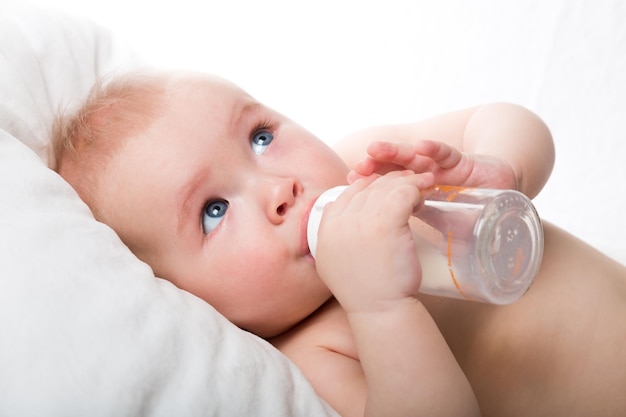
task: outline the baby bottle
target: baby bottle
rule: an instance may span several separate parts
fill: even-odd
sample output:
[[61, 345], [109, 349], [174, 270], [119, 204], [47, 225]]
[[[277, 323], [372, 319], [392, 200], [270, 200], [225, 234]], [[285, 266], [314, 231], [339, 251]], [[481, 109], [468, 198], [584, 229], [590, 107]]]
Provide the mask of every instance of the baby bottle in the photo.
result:
[[[423, 192], [424, 204], [409, 220], [422, 270], [421, 293], [496, 304], [510, 304], [526, 293], [538, 271], [543, 253], [543, 231], [541, 222], [531, 201], [522, 193], [512, 190], [481, 189], [439, 185]], [[335, 200], [347, 186], [339, 186], [331, 189], [322, 194], [314, 204], [309, 217], [307, 233], [311, 254], [315, 256], [318, 229], [325, 205]]]

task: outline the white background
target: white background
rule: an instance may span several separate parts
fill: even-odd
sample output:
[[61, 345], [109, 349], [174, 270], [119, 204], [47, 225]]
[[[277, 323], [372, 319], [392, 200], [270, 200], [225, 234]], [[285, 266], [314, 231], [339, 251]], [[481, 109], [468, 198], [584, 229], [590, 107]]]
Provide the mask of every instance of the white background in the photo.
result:
[[557, 163], [551, 180], [535, 202], [542, 217], [561, 226], [626, 264], [626, 198], [624, 192], [626, 144], [626, 3], [621, 0], [530, 0], [524, 1], [468, 0], [321, 0], [309, 2], [290, 0], [174, 0], [170, 1], [140, 0], [36, 0], [97, 20], [128, 41], [148, 62], [161, 66], [200, 69], [228, 77], [262, 101], [294, 119], [330, 143], [353, 130], [374, 124], [412, 121], [449, 110], [491, 101], [512, 101], [526, 106], [546, 120], [554, 135], [557, 148]]

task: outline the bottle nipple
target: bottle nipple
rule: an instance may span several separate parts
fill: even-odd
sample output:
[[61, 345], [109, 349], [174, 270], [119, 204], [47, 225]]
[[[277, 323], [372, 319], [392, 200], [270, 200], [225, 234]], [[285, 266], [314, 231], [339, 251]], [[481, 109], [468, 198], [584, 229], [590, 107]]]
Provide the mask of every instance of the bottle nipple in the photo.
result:
[[315, 259], [318, 236], [318, 231], [324, 209], [327, 204], [336, 200], [339, 196], [348, 186], [338, 186], [330, 189], [321, 194], [315, 202], [311, 210], [307, 226], [307, 240], [311, 254]]

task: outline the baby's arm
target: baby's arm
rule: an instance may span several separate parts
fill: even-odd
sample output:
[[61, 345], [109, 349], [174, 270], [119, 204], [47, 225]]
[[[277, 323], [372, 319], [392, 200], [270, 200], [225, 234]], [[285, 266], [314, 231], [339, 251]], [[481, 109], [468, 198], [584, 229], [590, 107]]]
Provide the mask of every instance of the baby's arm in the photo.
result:
[[[375, 176], [359, 179], [335, 202], [327, 206], [320, 227], [316, 261], [319, 274], [344, 309], [354, 338], [366, 382], [367, 396], [365, 403], [365, 416], [479, 416], [477, 403], [469, 383], [429, 313], [416, 296], [421, 282], [421, 270], [408, 220], [421, 198], [419, 189], [432, 185], [432, 175], [418, 175], [404, 171], [396, 171], [374, 180]], [[347, 398], [346, 401], [360, 401]]]
[[[382, 173], [397, 169], [409, 168], [419, 172], [435, 172], [435, 181], [441, 184], [472, 186], [490, 188], [516, 188], [532, 198], [538, 194], [550, 175], [554, 162], [554, 144], [549, 130], [540, 118], [523, 107], [505, 103], [493, 103], [453, 112], [411, 124], [374, 127], [359, 131], [338, 142], [335, 149], [358, 174], [366, 176], [374, 172]], [[385, 144], [377, 141], [390, 141]]]

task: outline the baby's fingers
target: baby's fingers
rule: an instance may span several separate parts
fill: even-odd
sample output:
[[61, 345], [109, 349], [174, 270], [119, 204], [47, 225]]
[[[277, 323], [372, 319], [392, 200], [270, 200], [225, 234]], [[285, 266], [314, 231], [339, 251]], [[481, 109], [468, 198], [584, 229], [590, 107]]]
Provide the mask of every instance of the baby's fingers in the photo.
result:
[[463, 154], [456, 148], [445, 143], [436, 141], [424, 140], [417, 142], [413, 147], [414, 152], [424, 157], [428, 158], [437, 165], [440, 169], [449, 169], [458, 165], [463, 158]]
[[385, 142], [373, 142], [368, 146], [367, 151], [370, 158], [380, 164], [391, 164], [417, 172], [425, 172], [429, 170], [431, 160], [429, 155], [424, 155], [416, 151], [416, 147], [413, 144]]
[[369, 215], [386, 216], [391, 223], [395, 222], [397, 226], [405, 226], [408, 218], [421, 204], [421, 190], [433, 187], [434, 179], [431, 173], [416, 174], [409, 170], [391, 172], [383, 176], [361, 178], [347, 189], [341, 197], [346, 196], [345, 202], [351, 200], [350, 204], [361, 215], [369, 213]]
[[371, 175], [375, 173], [380, 174], [384, 174], [393, 171], [393, 167], [389, 167], [384, 163], [380, 161], [373, 159], [369, 156], [364, 159], [358, 162], [354, 167], [354, 171], [361, 176], [367, 176]]
[[351, 183], [355, 179], [359, 177], [367, 177], [374, 174], [383, 175], [394, 171], [405, 170], [404, 166], [381, 161], [374, 159], [370, 156], [367, 156], [366, 158], [356, 163], [351, 174], [347, 179]]

